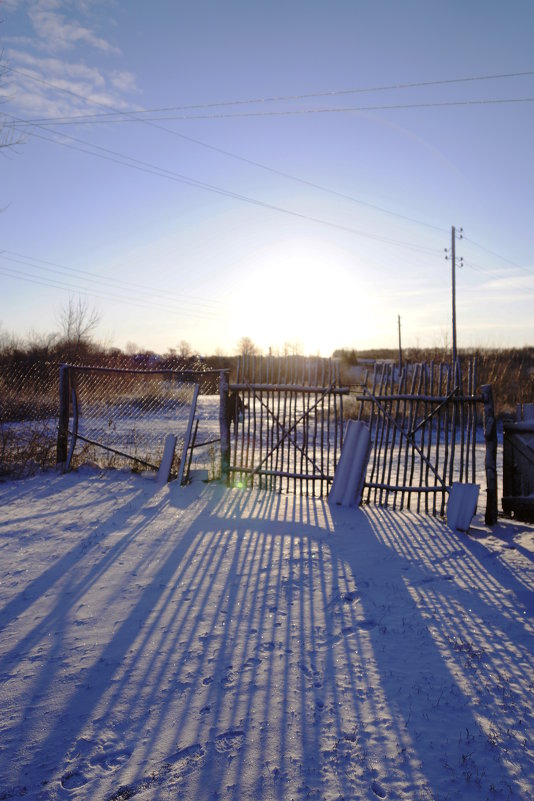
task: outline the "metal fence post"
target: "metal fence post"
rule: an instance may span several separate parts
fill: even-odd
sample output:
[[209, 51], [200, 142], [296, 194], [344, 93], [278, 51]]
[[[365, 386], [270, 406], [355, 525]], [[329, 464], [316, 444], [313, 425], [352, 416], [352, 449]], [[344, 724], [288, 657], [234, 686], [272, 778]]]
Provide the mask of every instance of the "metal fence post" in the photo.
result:
[[229, 478], [230, 456], [230, 430], [228, 422], [229, 375], [227, 370], [221, 370], [219, 376], [219, 384], [220, 404], [219, 415], [221, 450], [221, 480], [228, 482]]
[[497, 521], [498, 511], [497, 462], [497, 429], [495, 415], [492, 389], [492, 385], [483, 385], [481, 390], [484, 406], [484, 434], [486, 445], [485, 468], [486, 472], [487, 492], [487, 497], [485, 519], [486, 525], [494, 525]]
[[56, 465], [64, 467], [67, 461], [68, 439], [69, 412], [70, 398], [70, 373], [69, 366], [61, 363], [59, 375], [59, 412], [56, 461]]

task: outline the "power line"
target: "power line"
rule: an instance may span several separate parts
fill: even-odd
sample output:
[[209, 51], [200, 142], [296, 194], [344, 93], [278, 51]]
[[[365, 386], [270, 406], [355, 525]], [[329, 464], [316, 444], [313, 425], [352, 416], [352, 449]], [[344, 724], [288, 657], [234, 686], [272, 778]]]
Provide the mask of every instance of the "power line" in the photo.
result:
[[[148, 113], [221, 107], [235, 105], [249, 105], [262, 103], [282, 102], [325, 97], [341, 96], [351, 94], [372, 93], [384, 91], [393, 91], [415, 88], [512, 78], [534, 76], [534, 71], [521, 71], [521, 72], [490, 74], [449, 79], [440, 79], [436, 80], [353, 88], [337, 90], [328, 90], [290, 95], [285, 95], [194, 104], [148, 109], [129, 110], [124, 112], [110, 111], [109, 114], [116, 114], [135, 115]], [[40, 82], [58, 90], [63, 91], [78, 97], [84, 97], [77, 93], [41, 78], [37, 78], [32, 73], [6, 66], [6, 70]], [[106, 108], [111, 106], [95, 101], [89, 101]], [[44, 120], [37, 120], [40, 124]]]
[[[503, 98], [457, 101], [430, 102], [403, 104], [391, 104], [345, 107], [314, 108], [270, 111], [253, 111], [233, 113], [224, 113], [197, 115], [178, 115], [147, 118], [146, 121], [171, 121], [211, 119], [231, 119], [251, 117], [263, 117], [296, 116], [320, 114], [332, 114], [362, 112], [390, 110], [397, 110], [485, 105], [492, 105], [534, 102], [534, 96], [524, 98]], [[136, 120], [125, 118], [115, 122], [135, 122]]]
[[[439, 231], [443, 233], [446, 229], [382, 207], [296, 176], [223, 149], [157, 124], [154, 120], [144, 119], [145, 123], [174, 136], [235, 159], [296, 182], [389, 215]], [[271, 102], [278, 99], [283, 100], [363, 92], [368, 92], [419, 87], [532, 76], [534, 71], [523, 71], [510, 73], [488, 74], [480, 76], [471, 76], [454, 79], [447, 79], [373, 87], [310, 93], [299, 95], [273, 97], [253, 100], [228, 101], [220, 103], [167, 108], [190, 108], [261, 102]], [[93, 105], [108, 109], [113, 107], [101, 102], [21, 70], [9, 68], [13, 72], [17, 73], [62, 92], [67, 93]], [[152, 111], [146, 109], [124, 112], [113, 110], [105, 114], [126, 114], [131, 116]]]
[[464, 237], [464, 239], [490, 255], [491, 255], [531, 275], [534, 274], [534, 271], [528, 268], [523, 266], [512, 260], [476, 242], [468, 237]]
[[206, 308], [207, 310], [217, 312], [217, 308], [222, 305], [217, 301], [211, 301], [193, 296], [183, 295], [178, 296], [168, 290], [160, 291], [151, 286], [100, 275], [87, 270], [78, 269], [35, 257], [4, 249], [0, 253], [0, 257], [7, 261], [41, 270], [48, 270], [61, 275], [66, 272], [78, 280], [109, 285], [111, 289], [124, 290], [131, 292], [142, 292], [144, 296], [151, 296], [158, 300], [163, 298], [168, 301], [180, 303], [187, 303]]
[[172, 314], [203, 319], [210, 318], [218, 318], [220, 314], [202, 312], [169, 306], [152, 302], [144, 302], [138, 299], [126, 297], [115, 293], [102, 291], [92, 288], [80, 287], [74, 284], [54, 278], [44, 278], [25, 271], [15, 270], [0, 265], [0, 275], [43, 286], [79, 293], [83, 295], [145, 309], [164, 311]]
[[[125, 166], [136, 166], [157, 175], [162, 175], [181, 182], [251, 203], [276, 210], [326, 225], [330, 225], [359, 235], [422, 252], [435, 253], [433, 249], [373, 235], [296, 212], [205, 183], [176, 172], [170, 171], [67, 135], [62, 135], [87, 147], [99, 149], [110, 154], [110, 160]], [[387, 214], [442, 232], [447, 229], [384, 208], [269, 166], [159, 125], [156, 120], [142, 118], [143, 122], [172, 135], [297, 182]], [[484, 75], [413, 83], [321, 92], [247, 100], [227, 101], [217, 103], [167, 108], [197, 108], [287, 100], [355, 93], [359, 93], [490, 80], [534, 75], [534, 71]], [[534, 98], [517, 99], [497, 99], [435, 103], [364, 107], [350, 109], [331, 109], [331, 111], [342, 111], [396, 108], [414, 108], [451, 105], [463, 105], [520, 102], [532, 102]], [[9, 70], [103, 108], [110, 108], [110, 106], [26, 72], [9, 67]], [[530, 270], [466, 237], [472, 244], [530, 274]], [[115, 109], [105, 114], [123, 114], [134, 115], [152, 113], [155, 109], [120, 112]], [[100, 155], [93, 152], [32, 133], [37, 137], [94, 155]], [[265, 112], [270, 114], [285, 113], [322, 113], [329, 109], [311, 109], [285, 112]], [[35, 121], [18, 120], [21, 125], [38, 125]], [[73, 122], [79, 121], [79, 117], [72, 117]]]
[[[144, 123], [152, 127], [170, 134], [185, 141], [191, 142], [205, 148], [259, 168], [293, 181], [327, 193], [386, 214], [436, 230], [444, 232], [443, 228], [424, 222], [412, 217], [395, 212], [321, 185], [293, 175], [202, 141], [169, 128], [159, 125], [153, 121], [145, 119]], [[83, 95], [27, 73], [10, 68], [14, 71], [24, 75], [37, 82], [42, 83], [57, 90], [62, 91], [81, 99], [90, 104], [105, 108], [110, 106]], [[109, 113], [117, 114], [126, 112], [115, 111]], [[507, 76], [491, 76], [494, 77], [511, 77], [514, 73]], [[131, 115], [135, 112], [127, 112]], [[472, 80], [470, 79], [458, 79], [462, 80]]]
[[[61, 136], [79, 144], [72, 144], [52, 138], [31, 131], [30, 135], [76, 151], [91, 155], [141, 171], [228, 197], [260, 207], [268, 209], [310, 222], [342, 231], [375, 241], [393, 245], [418, 252], [425, 252], [435, 254], [439, 250], [391, 238], [377, 235], [348, 226], [309, 215], [249, 196], [219, 187], [149, 163], [85, 141], [71, 135], [61, 134]], [[6, 115], [12, 118], [14, 115]]]
[[[265, 111], [253, 111], [229, 113], [197, 114], [187, 114], [167, 116], [147, 117], [142, 120], [126, 117], [113, 120], [90, 120], [90, 124], [112, 124], [137, 122], [198, 120], [211, 119], [233, 119], [255, 117], [274, 117], [350, 113], [391, 110], [401, 110], [433, 108], [477, 106], [483, 105], [520, 104], [534, 102], [534, 97], [525, 97], [523, 98], [500, 98], [415, 103], [341, 107], [314, 108]], [[48, 123], [27, 121], [22, 123], [23, 128], [35, 125], [39, 127], [45, 127]], [[74, 119], [67, 122], [50, 122], [54, 125], [70, 125], [78, 122]]]

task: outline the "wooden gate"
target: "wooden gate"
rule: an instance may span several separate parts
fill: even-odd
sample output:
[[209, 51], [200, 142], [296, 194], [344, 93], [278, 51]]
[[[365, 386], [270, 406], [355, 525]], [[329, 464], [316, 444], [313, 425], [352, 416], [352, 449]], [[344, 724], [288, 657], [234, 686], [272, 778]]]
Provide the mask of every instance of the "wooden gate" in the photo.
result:
[[235, 380], [221, 389], [221, 431], [223, 462], [232, 484], [261, 487], [315, 496], [327, 495], [341, 451], [343, 433], [343, 398], [349, 390], [340, 386], [339, 363], [328, 359], [249, 357], [239, 359]]
[[518, 414], [518, 422], [505, 422], [503, 426], [503, 495], [502, 504], [504, 512], [522, 520], [534, 521], [534, 408], [532, 404], [528, 404], [528, 413]]
[[[477, 432], [477, 406], [482, 411], [483, 395], [475, 395], [475, 366], [470, 364], [463, 383], [458, 366], [455, 372], [449, 365], [419, 364], [406, 366], [400, 373], [395, 365], [387, 363], [376, 366], [372, 376], [366, 376], [364, 383], [354, 394], [359, 407], [358, 419], [367, 421], [371, 429], [371, 454], [362, 501], [444, 515], [447, 497], [453, 482], [477, 483], [477, 460], [485, 462], [486, 449], [482, 445], [484, 438], [494, 440], [494, 431], [489, 432], [490, 418], [484, 436]], [[493, 487], [488, 497], [493, 507], [497, 504]]]

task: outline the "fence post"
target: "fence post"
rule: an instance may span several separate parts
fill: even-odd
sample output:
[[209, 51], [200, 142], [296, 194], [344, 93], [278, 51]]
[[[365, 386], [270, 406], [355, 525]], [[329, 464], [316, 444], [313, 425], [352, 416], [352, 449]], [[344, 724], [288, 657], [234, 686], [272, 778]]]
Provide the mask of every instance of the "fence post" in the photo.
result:
[[497, 522], [498, 512], [498, 506], [497, 497], [498, 493], [497, 482], [497, 431], [492, 390], [491, 385], [483, 385], [481, 390], [484, 406], [484, 434], [486, 445], [485, 467], [486, 473], [487, 491], [487, 495], [485, 519], [486, 524], [493, 525]]
[[220, 430], [221, 452], [221, 479], [228, 482], [229, 478], [230, 454], [230, 429], [228, 423], [228, 405], [229, 391], [228, 370], [221, 370], [219, 376], [219, 385], [220, 403], [219, 418]]
[[68, 439], [69, 412], [70, 398], [70, 381], [69, 366], [61, 363], [59, 375], [59, 413], [57, 442], [56, 465], [64, 467], [67, 461]]

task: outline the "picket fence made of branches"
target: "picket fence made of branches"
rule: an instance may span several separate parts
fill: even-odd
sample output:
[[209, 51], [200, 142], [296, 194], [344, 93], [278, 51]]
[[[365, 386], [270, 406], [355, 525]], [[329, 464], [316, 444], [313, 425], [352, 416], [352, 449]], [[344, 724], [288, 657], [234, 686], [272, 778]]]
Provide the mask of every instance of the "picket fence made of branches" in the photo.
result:
[[364, 487], [363, 502], [441, 514], [445, 512], [447, 496], [454, 483], [478, 483], [484, 470], [489, 502], [496, 518], [496, 436], [491, 387], [484, 387], [476, 394], [476, 362], [464, 366], [463, 377], [458, 364], [455, 369], [448, 364], [423, 364], [407, 365], [400, 371], [392, 363], [378, 364], [352, 396], [358, 405], [357, 418], [368, 422], [371, 430], [371, 453]]
[[341, 387], [339, 362], [329, 359], [294, 357], [243, 357], [238, 360], [235, 379], [221, 389], [221, 432], [223, 468], [234, 484], [263, 487], [273, 490], [320, 496], [326, 494], [332, 481], [341, 450], [343, 434], [343, 398], [349, 389]]
[[309, 495], [326, 495], [330, 489], [343, 444], [344, 422], [347, 415], [367, 422], [371, 432], [371, 451], [364, 486], [363, 502], [444, 515], [447, 498], [453, 483], [478, 483], [484, 470], [487, 489], [486, 521], [496, 520], [496, 436], [491, 387], [483, 387], [476, 393], [476, 363], [465, 365], [462, 377], [459, 365], [433, 364], [406, 365], [401, 371], [391, 363], [377, 364], [358, 387], [342, 386], [339, 363], [335, 360], [288, 358], [249, 358], [239, 360], [234, 381], [221, 387], [221, 428], [222, 466], [232, 482]]

